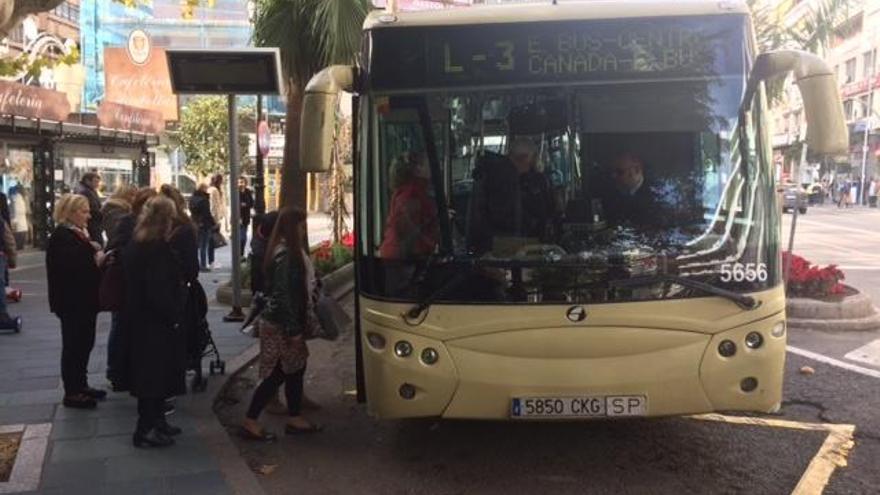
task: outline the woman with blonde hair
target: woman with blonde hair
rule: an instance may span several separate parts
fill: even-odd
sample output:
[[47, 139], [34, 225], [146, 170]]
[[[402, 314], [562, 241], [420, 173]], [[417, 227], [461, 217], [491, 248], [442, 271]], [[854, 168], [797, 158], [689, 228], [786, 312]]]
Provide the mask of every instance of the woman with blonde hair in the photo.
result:
[[168, 424], [163, 415], [164, 400], [169, 397], [185, 393], [185, 338], [182, 326], [186, 299], [186, 291], [180, 266], [169, 242], [177, 213], [174, 201], [160, 195], [148, 200], [139, 216], [132, 241], [124, 252], [124, 268], [126, 284], [126, 296], [125, 313], [129, 328], [130, 391], [138, 400], [138, 420], [132, 443], [137, 447], [166, 447], [174, 444], [173, 436], [179, 434], [182, 430]]
[[87, 377], [88, 362], [95, 340], [95, 330], [101, 269], [106, 259], [100, 245], [90, 239], [87, 228], [90, 216], [89, 200], [81, 195], [68, 194], [63, 196], [56, 202], [53, 214], [56, 226], [49, 240], [46, 253], [46, 261], [49, 305], [51, 310], [61, 321], [62, 345], [61, 368], [65, 395], [62, 403], [67, 407], [88, 409], [96, 407], [96, 401], [105, 398], [107, 392], [89, 387]]

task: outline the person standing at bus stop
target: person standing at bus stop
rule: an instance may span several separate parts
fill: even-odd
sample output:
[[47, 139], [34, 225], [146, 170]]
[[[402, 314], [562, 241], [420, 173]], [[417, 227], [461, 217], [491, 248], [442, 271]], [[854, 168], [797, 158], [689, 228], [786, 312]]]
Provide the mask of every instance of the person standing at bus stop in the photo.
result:
[[90, 239], [103, 247], [104, 243], [102, 224], [101, 204], [98, 193], [98, 189], [102, 178], [96, 172], [88, 172], [83, 175], [79, 183], [75, 188], [74, 193], [85, 197], [88, 201], [90, 212], [90, 218], [88, 222], [87, 229]]
[[244, 255], [248, 237], [247, 233], [251, 222], [251, 213], [255, 204], [253, 193], [248, 186], [247, 178], [240, 177], [238, 186], [239, 190], [240, 220], [240, 254]]
[[217, 224], [211, 212], [210, 198], [207, 185], [203, 183], [199, 185], [190, 197], [189, 206], [190, 213], [197, 228], [198, 251], [200, 271], [207, 272], [211, 270], [211, 266], [214, 262], [214, 246], [212, 241], [213, 233]]
[[46, 265], [50, 311], [60, 318], [62, 340], [61, 363], [62, 380], [65, 393], [63, 403], [64, 407], [92, 409], [96, 407], [96, 401], [105, 398], [107, 392], [89, 387], [87, 374], [89, 358], [95, 342], [96, 318], [98, 311], [98, 294], [102, 267], [107, 259], [98, 243], [90, 239], [86, 230], [90, 216], [89, 201], [81, 195], [68, 194], [61, 197], [55, 205], [53, 215], [56, 226], [50, 237], [46, 252]]

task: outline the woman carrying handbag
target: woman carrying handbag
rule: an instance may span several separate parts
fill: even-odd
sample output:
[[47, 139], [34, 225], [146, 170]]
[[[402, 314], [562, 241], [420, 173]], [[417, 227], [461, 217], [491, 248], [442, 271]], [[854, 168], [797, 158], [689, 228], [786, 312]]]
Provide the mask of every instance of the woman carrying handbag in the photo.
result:
[[261, 382], [256, 389], [241, 428], [242, 437], [253, 440], [270, 441], [277, 437], [262, 428], [257, 421], [261, 413], [283, 383], [288, 407], [288, 416], [285, 429], [286, 434], [312, 433], [322, 430], [320, 426], [310, 422], [301, 414], [305, 368], [309, 353], [305, 338], [306, 330], [312, 317], [310, 296], [315, 286], [315, 272], [308, 255], [304, 248], [306, 229], [306, 214], [301, 210], [289, 206], [281, 209], [269, 241], [263, 265], [266, 282], [266, 307], [260, 316], [259, 324], [260, 354], [259, 358]]

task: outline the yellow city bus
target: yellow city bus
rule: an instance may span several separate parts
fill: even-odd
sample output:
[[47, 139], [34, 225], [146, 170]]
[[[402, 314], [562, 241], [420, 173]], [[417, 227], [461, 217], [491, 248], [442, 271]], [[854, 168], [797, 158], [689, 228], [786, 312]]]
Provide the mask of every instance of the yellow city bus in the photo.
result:
[[677, 415], [722, 410], [774, 412], [781, 404], [786, 335], [780, 243], [780, 214], [775, 193], [764, 81], [793, 72], [806, 105], [809, 148], [817, 154], [846, 150], [847, 136], [833, 74], [820, 58], [794, 50], [757, 55], [749, 12], [744, 2], [593, 1], [584, 3], [490, 6], [417, 13], [373, 12], [365, 22], [361, 55], [355, 66], [330, 66], [312, 79], [305, 93], [300, 158], [305, 171], [326, 171], [331, 161], [337, 98], [341, 90], [354, 92], [357, 344], [359, 391], [371, 414], [381, 418], [428, 417], [495, 419], [556, 419]]

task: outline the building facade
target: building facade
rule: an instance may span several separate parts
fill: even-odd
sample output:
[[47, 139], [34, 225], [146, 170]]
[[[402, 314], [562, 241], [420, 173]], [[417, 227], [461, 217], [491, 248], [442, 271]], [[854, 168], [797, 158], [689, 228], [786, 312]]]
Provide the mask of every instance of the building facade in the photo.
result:
[[[880, 0], [858, 0], [851, 3], [836, 25], [831, 41], [819, 53], [834, 70], [840, 91], [846, 121], [850, 131], [850, 147], [847, 154], [835, 157], [814, 157], [804, 152], [802, 144], [806, 134], [806, 125], [802, 102], [797, 88], [789, 80], [781, 102], [774, 106], [774, 140], [775, 158], [780, 178], [804, 185], [825, 181], [832, 188], [844, 181], [857, 181], [880, 176], [878, 155], [880, 151], [880, 81], [880, 67], [877, 63], [877, 54], [880, 47]], [[776, 5], [779, 20], [789, 26], [797, 26], [822, 0], [805, 0], [798, 2], [789, 0]]]

